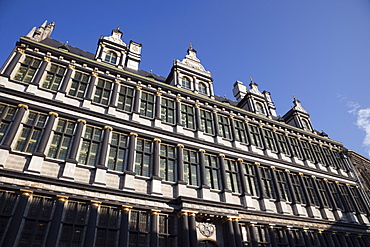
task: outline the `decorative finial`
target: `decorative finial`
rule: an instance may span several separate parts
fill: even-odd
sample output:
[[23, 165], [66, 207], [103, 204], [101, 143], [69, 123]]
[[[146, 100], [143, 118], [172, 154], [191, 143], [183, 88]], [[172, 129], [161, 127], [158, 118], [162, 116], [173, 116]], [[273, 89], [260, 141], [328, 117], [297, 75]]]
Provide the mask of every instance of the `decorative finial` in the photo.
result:
[[117, 29], [120, 30], [120, 26], [118, 26]]
[[253, 79], [254, 78], [250, 77], [250, 81], [253, 81]]
[[193, 48], [193, 46], [191, 42], [190, 42], [189, 46], [191, 47], [189, 48]]
[[292, 96], [294, 99], [295, 100], [296, 100], [296, 96], [293, 94]]
[[152, 69], [151, 68], [150, 73], [152, 73]]

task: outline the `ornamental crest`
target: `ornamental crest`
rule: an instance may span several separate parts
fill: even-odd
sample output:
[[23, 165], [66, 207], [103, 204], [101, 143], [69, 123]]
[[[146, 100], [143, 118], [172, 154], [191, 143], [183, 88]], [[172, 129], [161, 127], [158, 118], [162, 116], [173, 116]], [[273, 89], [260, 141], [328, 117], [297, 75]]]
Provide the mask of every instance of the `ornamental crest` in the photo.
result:
[[206, 237], [209, 237], [213, 235], [215, 231], [215, 225], [214, 225], [210, 223], [199, 223], [199, 225], [197, 226], [201, 234]]

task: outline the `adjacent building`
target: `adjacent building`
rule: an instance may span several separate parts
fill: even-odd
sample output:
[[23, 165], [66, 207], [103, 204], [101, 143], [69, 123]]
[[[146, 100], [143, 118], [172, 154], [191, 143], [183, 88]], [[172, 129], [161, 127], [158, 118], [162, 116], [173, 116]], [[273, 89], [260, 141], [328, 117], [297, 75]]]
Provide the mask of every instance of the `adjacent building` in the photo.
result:
[[117, 27], [110, 36], [101, 36], [94, 54], [50, 38], [55, 24], [46, 22], [21, 38], [0, 71], [0, 242], [4, 246], [101, 246], [184, 247], [207, 246], [231, 247], [252, 246], [370, 246], [368, 186], [368, 181], [361, 182], [359, 174], [353, 167], [360, 161], [370, 161], [346, 149], [342, 143], [331, 139], [324, 132], [316, 131], [312, 125], [309, 114], [295, 97], [293, 107], [284, 115], [278, 115], [270, 93], [259, 89], [257, 83], [251, 80], [248, 86], [236, 80], [233, 90], [235, 101], [215, 95], [212, 75], [201, 63], [194, 48], [190, 46], [184, 59], [174, 61], [168, 76], [164, 77], [139, 69], [142, 45], [133, 41], [126, 43], [122, 40], [122, 31]]

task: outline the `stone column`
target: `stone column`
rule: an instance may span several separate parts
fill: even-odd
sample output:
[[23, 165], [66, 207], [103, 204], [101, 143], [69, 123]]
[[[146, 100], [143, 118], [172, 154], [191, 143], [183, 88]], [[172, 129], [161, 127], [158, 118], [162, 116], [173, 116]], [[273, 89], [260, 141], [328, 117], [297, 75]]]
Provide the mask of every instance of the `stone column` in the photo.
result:
[[98, 209], [101, 203], [102, 202], [95, 201], [91, 201], [91, 205], [90, 210], [87, 227], [86, 231], [85, 240], [84, 246], [94, 246], [95, 232], [96, 227], [97, 223], [98, 213]]
[[228, 246], [231, 247], [236, 247], [235, 236], [233, 224], [232, 222], [233, 218], [231, 217], [226, 217], [226, 221], [225, 225], [227, 234], [227, 238]]
[[96, 185], [101, 186], [105, 186], [106, 184], [106, 173], [107, 169], [108, 169], [106, 165], [108, 150], [109, 145], [109, 141], [111, 137], [111, 133], [113, 130], [113, 128], [109, 126], [105, 126], [104, 128], [103, 135], [103, 139], [100, 148], [100, 154], [98, 160], [98, 162], [95, 167], [95, 176], [93, 184]]
[[85, 100], [92, 100], [92, 96], [95, 85], [96, 80], [98, 76], [98, 73], [96, 72], [92, 72], [91, 75], [88, 85], [87, 90], [85, 96]]
[[65, 203], [68, 199], [68, 197], [62, 196], [58, 196], [57, 194], [57, 199], [55, 208], [50, 225], [50, 228], [47, 237], [46, 241], [45, 246], [57, 246], [57, 242], [58, 234], [60, 229], [64, 208]]
[[64, 93], [66, 93], [66, 90], [69, 82], [71, 78], [72, 73], [75, 68], [75, 66], [71, 64], [67, 66], [69, 67], [68, 68], [66, 73], [61, 83], [61, 85], [59, 91], [59, 92]]
[[244, 125], [246, 133], [247, 143], [249, 145], [251, 145], [251, 139], [249, 127], [248, 122], [248, 120], [244, 120]]
[[250, 246], [253, 247], [258, 247], [258, 243], [256, 234], [255, 230], [256, 232], [255, 226], [256, 222], [250, 222], [249, 224], [250, 240]]
[[140, 86], [136, 86], [135, 91], [134, 103], [133, 108], [133, 113], [139, 114], [140, 112], [140, 103], [141, 93], [142, 87]]
[[119, 235], [118, 246], [128, 246], [129, 222], [129, 214], [132, 207], [123, 205], [122, 208], [120, 230]]
[[212, 111], [213, 115], [213, 119], [215, 132], [215, 136], [218, 137], [220, 136], [219, 128], [218, 119], [217, 110], [214, 110]]
[[109, 103], [109, 107], [116, 107], [117, 101], [118, 92], [120, 84], [119, 84], [121, 81], [117, 79], [115, 79], [115, 81], [113, 85], [113, 88]]
[[8, 228], [4, 235], [3, 246], [13, 246], [19, 231], [23, 218], [24, 214], [28, 201], [29, 197], [31, 196], [33, 192], [28, 190], [25, 190], [21, 189], [21, 194], [18, 200], [18, 204], [17, 205], [10, 223]]
[[179, 228], [178, 226], [179, 232], [179, 247], [187, 247], [191, 246], [190, 243], [189, 225], [188, 218], [188, 212], [183, 210], [178, 213], [179, 221]]
[[3, 73], [3, 76], [9, 78], [12, 72], [19, 61], [23, 54], [25, 54], [25, 50], [21, 49], [22, 48], [17, 48], [15, 54], [8, 65], [7, 66]]
[[151, 194], [160, 195], [162, 195], [161, 188], [161, 182], [162, 178], [159, 176], [160, 164], [160, 153], [159, 155], [160, 150], [160, 146], [161, 140], [157, 138], [156, 137], [153, 141], [153, 163], [151, 181]]
[[242, 236], [240, 231], [240, 227], [238, 222], [239, 220], [239, 218], [233, 218], [233, 224], [234, 232], [236, 247], [243, 247]]
[[302, 235], [303, 235], [303, 239], [305, 244], [305, 247], [312, 247], [311, 242], [309, 238], [308, 232], [307, 232], [309, 228], [303, 228]]
[[199, 149], [198, 152], [198, 156], [199, 158], [198, 163], [199, 161], [200, 175], [200, 187], [203, 188], [211, 188], [207, 185], [206, 176], [206, 171], [205, 167], [204, 154], [206, 151], [203, 149]]
[[276, 247], [277, 246], [276, 237], [274, 233], [274, 230], [273, 229], [275, 225], [274, 224], [270, 224], [268, 228], [268, 232], [270, 239], [271, 245], [272, 247]]
[[293, 238], [291, 231], [292, 226], [291, 228], [291, 226], [287, 226], [285, 230], [287, 237], [289, 245], [290, 246], [295, 246]]
[[197, 232], [196, 228], [196, 224], [195, 217], [197, 213], [198, 212], [190, 211], [188, 212], [189, 218], [188, 217], [189, 223], [189, 227], [190, 245], [188, 246], [197, 247], [198, 245]]
[[195, 104], [194, 106], [195, 110], [195, 119], [196, 127], [196, 131], [202, 131], [201, 124], [200, 108], [200, 105], [199, 104]]
[[157, 92], [156, 95], [155, 106], [154, 119], [161, 121], [161, 104], [162, 94], [161, 92]]
[[230, 126], [231, 130], [231, 136], [233, 137], [231, 137], [234, 142], [237, 141], [235, 128], [234, 117], [233, 115], [229, 115]]
[[152, 209], [151, 212], [150, 230], [150, 246], [153, 247], [157, 247], [158, 245], [158, 216], [160, 212], [160, 210], [156, 210]]
[[176, 98], [176, 103], [175, 112], [176, 132], [181, 133], [183, 132], [183, 127], [181, 115], [181, 100], [180, 98]]
[[48, 64], [49, 62], [50, 64], [51, 59], [48, 57], [44, 57], [44, 58], [34, 78], [31, 84], [36, 85], [34, 86], [38, 86], [41, 79], [43, 75]]
[[125, 171], [124, 172], [124, 177], [123, 188], [129, 190], [133, 191], [135, 190], [134, 183], [135, 176], [134, 167], [135, 161], [136, 147], [138, 134], [136, 133], [131, 132], [129, 138], [129, 144], [127, 160], [127, 166]]

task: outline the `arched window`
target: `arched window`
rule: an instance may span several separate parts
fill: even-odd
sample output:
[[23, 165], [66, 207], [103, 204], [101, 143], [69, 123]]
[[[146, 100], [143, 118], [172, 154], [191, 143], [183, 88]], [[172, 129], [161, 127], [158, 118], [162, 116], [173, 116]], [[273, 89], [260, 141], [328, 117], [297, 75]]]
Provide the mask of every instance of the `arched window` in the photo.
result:
[[182, 81], [182, 87], [185, 88], [190, 89], [190, 83], [191, 83], [189, 78], [187, 77], [183, 77], [181, 83]]
[[205, 84], [203, 83], [199, 83], [199, 93], [202, 94], [207, 94], [207, 88]]
[[259, 114], [265, 114], [265, 112], [263, 104], [262, 104], [258, 102], [256, 104], [256, 112]]
[[106, 54], [105, 59], [104, 61], [109, 63], [116, 64], [117, 58], [117, 56], [115, 52], [110, 51]]
[[307, 120], [305, 119], [301, 119], [302, 121], [303, 128], [307, 130], [310, 130], [310, 126]]

